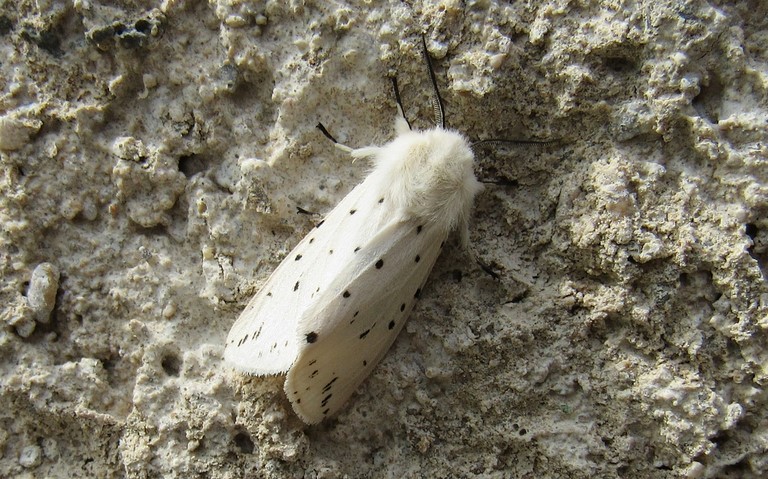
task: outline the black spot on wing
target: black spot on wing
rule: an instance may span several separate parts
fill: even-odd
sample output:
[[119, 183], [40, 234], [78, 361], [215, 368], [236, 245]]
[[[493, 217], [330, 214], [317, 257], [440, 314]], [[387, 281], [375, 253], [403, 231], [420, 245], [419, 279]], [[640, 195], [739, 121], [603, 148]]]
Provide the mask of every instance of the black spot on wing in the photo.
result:
[[323, 224], [325, 220], [321, 220], [315, 227], [316, 228], [318, 228], [323, 225]]
[[259, 337], [263, 327], [263, 323], [262, 323], [257, 331], [254, 331], [254, 332], [251, 339], [254, 340]]
[[361, 249], [359, 246], [355, 248], [353, 252], [355, 253], [359, 251]]
[[323, 393], [330, 391], [330, 390], [332, 386], [338, 379], [338, 377], [334, 377], [331, 381], [324, 386], [322, 390]]
[[350, 210], [349, 214], [352, 215], [354, 215], [355, 214], [357, 210], [355, 209], [351, 209], [353, 210]]
[[420, 255], [416, 255], [414, 260], [415, 260], [416, 263], [420, 262]]
[[414, 295], [415, 298], [418, 299], [420, 298], [421, 292], [421, 288], [418, 288]]
[[417, 235], [420, 234], [423, 228], [423, 226], [422, 225], [418, 225], [417, 228]]
[[345, 290], [342, 296], [345, 298], [349, 298], [351, 295], [351, 293], [347, 290]]
[[400, 311], [402, 312], [404, 311], [406, 306], [405, 303], [402, 303], [400, 307]]
[[383, 197], [379, 199], [378, 202], [380, 204], [384, 202], [384, 198]]
[[390, 321], [390, 322], [388, 326], [388, 329], [391, 330], [393, 329], [395, 325], [395, 321], [394, 320]]
[[299, 261], [302, 257], [302, 255], [301, 254], [297, 254], [295, 258], [295, 261]]
[[306, 335], [306, 339], [307, 343], [311, 343], [309, 344], [316, 342], [318, 336], [316, 332], [311, 332], [307, 334]]
[[383, 260], [384, 259], [380, 259], [375, 263], [375, 267], [378, 269], [380, 269], [382, 268], [384, 263]]
[[377, 323], [375, 321], [372, 326], [368, 329], [361, 333], [359, 337], [361, 339], [363, 339], [369, 334], [372, 329], [374, 329]]
[[297, 291], [299, 287], [299, 281], [297, 281], [294, 286], [293, 291]]

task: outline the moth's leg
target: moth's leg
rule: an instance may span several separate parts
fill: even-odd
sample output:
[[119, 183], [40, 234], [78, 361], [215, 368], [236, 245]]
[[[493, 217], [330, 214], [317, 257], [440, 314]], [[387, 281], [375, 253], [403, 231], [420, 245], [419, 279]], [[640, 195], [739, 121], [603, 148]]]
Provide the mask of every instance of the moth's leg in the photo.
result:
[[349, 154], [350, 154], [355, 150], [350, 147], [340, 143], [332, 136], [320, 121], [316, 126], [323, 134], [323, 135], [334, 143], [335, 147]]
[[358, 148], [352, 148], [346, 145], [339, 143], [327, 130], [322, 123], [318, 123], [316, 126], [323, 134], [325, 136], [333, 142], [336, 148], [352, 156], [353, 157], [353, 161], [360, 158], [375, 156], [380, 149], [380, 147], [374, 146], [370, 146]]
[[398, 115], [395, 120], [395, 131], [398, 136], [411, 130], [411, 126], [406, 116], [405, 116], [399, 89], [396, 76], [391, 78], [393, 87], [393, 89], [398, 111]]

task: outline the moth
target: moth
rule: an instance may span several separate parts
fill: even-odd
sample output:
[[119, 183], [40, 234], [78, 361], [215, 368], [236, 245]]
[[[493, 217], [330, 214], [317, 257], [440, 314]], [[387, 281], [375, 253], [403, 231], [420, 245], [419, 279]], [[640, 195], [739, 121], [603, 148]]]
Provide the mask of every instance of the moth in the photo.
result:
[[354, 159], [367, 159], [371, 165], [370, 173], [289, 253], [246, 307], [232, 327], [227, 338], [224, 356], [226, 361], [240, 371], [256, 375], [287, 374], [284, 388], [295, 412], [306, 423], [315, 424], [339, 410], [390, 348], [413, 308], [450, 232], [459, 229], [462, 246], [469, 248], [468, 222], [475, 195], [483, 188], [473, 173], [474, 154], [464, 135], [445, 127], [444, 111], [426, 46], [422, 39], [425, 57], [433, 88], [437, 126], [424, 131], [413, 130], [404, 115], [397, 82], [393, 79], [398, 114], [395, 120], [395, 139], [381, 146], [368, 146], [354, 149], [340, 144], [319, 124], [323, 133]]

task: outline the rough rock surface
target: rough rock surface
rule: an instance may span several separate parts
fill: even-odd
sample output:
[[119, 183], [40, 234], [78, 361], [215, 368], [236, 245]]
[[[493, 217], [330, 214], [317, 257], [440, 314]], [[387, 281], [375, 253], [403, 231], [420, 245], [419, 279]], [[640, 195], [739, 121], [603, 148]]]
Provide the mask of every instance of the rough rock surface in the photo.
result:
[[[405, 1], [163, 1], [19, 0], [0, 8], [0, 476], [63, 478], [315, 477], [755, 478], [768, 476], [768, 290], [765, 279], [768, 256], [768, 3], [761, 1]], [[381, 144], [392, 137], [395, 109], [387, 75], [398, 74], [408, 115], [421, 128], [431, 125], [428, 84], [420, 48], [422, 31], [432, 55], [451, 126], [473, 138], [554, 139], [556, 144], [484, 148], [478, 153], [477, 175], [502, 184], [488, 185], [475, 204], [472, 247], [502, 275], [496, 282], [468, 261], [456, 245], [447, 246], [409, 323], [383, 361], [338, 416], [311, 428], [298, 421], [282, 391], [282, 378], [245, 378], [222, 365], [223, 340], [240, 310], [286, 253], [317, 221], [295, 207], [325, 213], [365, 176], [367, 166], [341, 155], [313, 126], [320, 120], [347, 145]]]

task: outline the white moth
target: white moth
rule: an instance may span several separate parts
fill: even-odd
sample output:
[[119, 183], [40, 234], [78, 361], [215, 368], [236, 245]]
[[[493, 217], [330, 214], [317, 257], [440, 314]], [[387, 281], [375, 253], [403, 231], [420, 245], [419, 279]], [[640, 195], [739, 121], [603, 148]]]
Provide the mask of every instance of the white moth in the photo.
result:
[[[449, 233], [458, 227], [464, 247], [468, 244], [468, 220], [474, 197], [482, 187], [473, 174], [474, 155], [465, 137], [444, 127], [440, 97], [435, 95], [440, 125], [426, 131], [412, 131], [403, 113], [395, 82], [398, 113], [395, 123], [396, 138], [385, 145], [353, 149], [336, 143], [354, 159], [369, 158], [373, 168], [365, 180], [351, 191], [286, 257], [247, 306], [229, 332], [224, 355], [227, 362], [243, 372], [258, 375], [287, 374], [284, 389], [297, 415], [308, 424], [314, 424], [337, 412], [386, 353], [402, 328], [420, 293]], [[436, 86], [430, 64], [432, 83]]]

